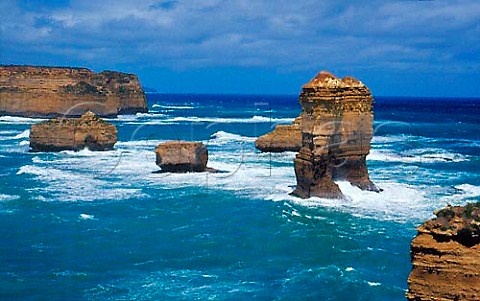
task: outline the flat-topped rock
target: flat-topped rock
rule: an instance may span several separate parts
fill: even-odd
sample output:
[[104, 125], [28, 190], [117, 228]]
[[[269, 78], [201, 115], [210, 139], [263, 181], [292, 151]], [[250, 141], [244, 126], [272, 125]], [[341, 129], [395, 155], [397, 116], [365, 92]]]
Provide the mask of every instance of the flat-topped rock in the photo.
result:
[[381, 191], [369, 179], [366, 161], [366, 157], [370, 150], [370, 143], [373, 132], [373, 98], [368, 88], [360, 81], [352, 77], [345, 77], [341, 80], [328, 72], [322, 71], [316, 75], [313, 79], [303, 86], [299, 99], [302, 108], [301, 121], [302, 147], [295, 159], [295, 171], [297, 179], [297, 187], [292, 194], [304, 198], [312, 196], [328, 198], [342, 198], [343, 194], [334, 180], [345, 180], [364, 190]]
[[117, 141], [117, 130], [115, 126], [108, 123], [97, 117], [94, 113], [89, 111], [79, 118], [55, 118], [38, 124], [32, 125], [30, 132], [30, 147], [32, 152], [72, 150], [78, 151], [86, 148], [95, 151], [103, 151], [113, 149], [114, 145]]
[[407, 295], [408, 300], [416, 301], [437, 300], [480, 300], [480, 202], [463, 206], [450, 206], [435, 212], [436, 217], [426, 222], [419, 227], [417, 236], [413, 239], [411, 246], [411, 254], [412, 270], [408, 279], [409, 289]]
[[170, 141], [159, 144], [155, 150], [156, 156], [156, 164], [160, 167], [162, 172], [172, 172], [176, 173], [195, 172], [202, 172], [207, 170], [208, 152], [207, 148], [203, 143], [199, 142], [173, 141]]
[[277, 125], [273, 131], [257, 138], [255, 142], [255, 147], [263, 152], [274, 152], [295, 151], [299, 151], [302, 146], [301, 119], [300, 117], [297, 117], [291, 125]]
[[114, 116], [118, 114], [143, 112], [147, 112], [146, 98], [139, 81], [136, 75], [112, 71], [105, 71], [98, 73], [93, 72], [85, 68], [22, 66], [0, 66], [0, 115], [9, 115], [33, 117], [51, 117], [58, 116], [77, 117], [89, 110], [100, 116]]

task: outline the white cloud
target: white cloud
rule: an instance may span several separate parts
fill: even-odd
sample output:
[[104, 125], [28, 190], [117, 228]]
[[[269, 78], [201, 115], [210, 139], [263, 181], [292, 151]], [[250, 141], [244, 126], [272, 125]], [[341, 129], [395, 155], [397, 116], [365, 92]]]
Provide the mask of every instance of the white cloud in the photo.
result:
[[478, 36], [480, 29], [480, 3], [476, 1], [377, 1], [363, 2], [335, 1], [247, 1], [237, 0], [151, 1], [143, 0], [129, 1], [123, 0], [85, 1], [73, 0], [67, 7], [53, 7], [49, 10], [26, 10], [19, 7], [12, 1], [3, 1], [1, 5], [2, 45], [6, 45], [2, 60], [15, 59], [16, 52], [23, 53], [28, 50], [33, 54], [75, 57], [89, 65], [100, 65], [116, 61], [127, 64], [154, 65], [170, 68], [221, 66], [259, 66], [288, 69], [307, 69], [317, 64], [366, 68], [376, 67], [405, 68], [409, 66], [417, 68], [441, 69], [450, 66], [468, 69], [478, 65], [478, 57], [465, 54], [465, 49], [479, 51]]

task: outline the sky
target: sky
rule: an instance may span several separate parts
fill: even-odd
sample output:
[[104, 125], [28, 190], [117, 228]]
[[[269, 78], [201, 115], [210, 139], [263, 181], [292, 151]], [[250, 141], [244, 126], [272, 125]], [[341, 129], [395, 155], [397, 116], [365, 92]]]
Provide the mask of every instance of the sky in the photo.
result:
[[390, 1], [386, 0], [356, 1], [332, 0], [182, 0], [175, 1], [141, 0], [130, 1], [124, 0], [51, 0], [0, 0], [0, 63], [86, 67], [94, 71], [115, 70], [137, 74], [143, 85], [167, 93], [296, 94], [318, 71], [327, 70], [340, 77], [351, 75], [363, 81], [376, 96], [480, 97], [480, 0]]

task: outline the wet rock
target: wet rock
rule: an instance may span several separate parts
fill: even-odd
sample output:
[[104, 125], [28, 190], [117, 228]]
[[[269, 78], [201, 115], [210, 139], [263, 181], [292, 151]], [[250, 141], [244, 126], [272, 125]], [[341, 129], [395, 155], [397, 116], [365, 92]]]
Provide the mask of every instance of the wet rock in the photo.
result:
[[200, 142], [172, 141], [159, 144], [155, 150], [156, 156], [156, 164], [161, 168], [162, 172], [172, 172], [176, 173], [195, 172], [202, 172], [207, 170], [208, 151], [204, 144]]

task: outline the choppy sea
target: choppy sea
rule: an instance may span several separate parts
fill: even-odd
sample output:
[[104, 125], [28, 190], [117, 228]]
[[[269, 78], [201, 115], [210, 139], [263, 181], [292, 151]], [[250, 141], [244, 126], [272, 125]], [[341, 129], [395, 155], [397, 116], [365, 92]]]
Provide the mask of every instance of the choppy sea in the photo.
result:
[[[177, 95], [148, 94], [149, 113], [123, 116], [107, 120], [118, 126], [119, 140], [113, 151], [91, 152], [29, 153], [29, 127], [41, 120], [6, 116], [0, 117], [0, 300], [404, 300], [410, 266], [409, 248], [417, 226], [432, 215], [432, 211], [447, 205], [480, 200], [480, 99], [392, 98], [376, 97], [374, 132], [371, 152], [367, 159], [372, 180], [383, 189], [383, 193], [365, 192], [343, 182], [339, 183], [348, 200], [300, 199], [288, 196], [296, 182], [293, 167], [294, 152], [275, 154], [261, 153], [254, 148], [255, 138], [271, 130], [277, 124], [290, 122], [301, 112], [296, 96]], [[209, 149], [209, 166], [223, 173], [159, 174], [155, 161], [154, 147], [162, 141], [177, 139], [203, 141]]]

